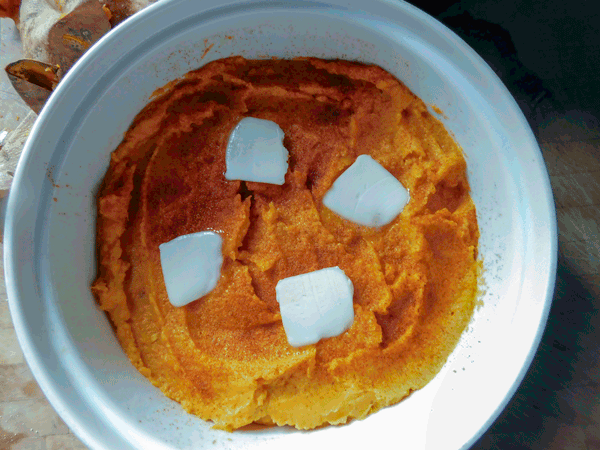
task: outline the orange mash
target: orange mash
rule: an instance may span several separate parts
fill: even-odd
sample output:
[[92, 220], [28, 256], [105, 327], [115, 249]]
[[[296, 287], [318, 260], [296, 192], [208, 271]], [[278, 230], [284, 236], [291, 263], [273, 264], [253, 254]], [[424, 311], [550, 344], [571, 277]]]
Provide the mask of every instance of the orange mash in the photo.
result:
[[[97, 244], [100, 270], [92, 288], [102, 309], [108, 313], [124, 351], [144, 376], [187, 410], [229, 431], [251, 423], [291, 425], [303, 430], [362, 418], [402, 399], [431, 380], [440, 370], [470, 320], [476, 301], [478, 269], [477, 250], [479, 234], [474, 203], [470, 197], [463, 153], [438, 120], [428, 113], [425, 104], [389, 73], [378, 67], [352, 62], [311, 59], [251, 61], [236, 57], [210, 62], [167, 88], [138, 114], [113, 156], [98, 198]], [[344, 334], [294, 349], [287, 342], [275, 294], [277, 280], [338, 265], [354, 283], [354, 323]], [[411, 201], [393, 222], [379, 229], [355, 225], [323, 207], [322, 199], [338, 176], [362, 154], [369, 154], [410, 190]], [[217, 231], [222, 235], [224, 260], [218, 285], [212, 292], [184, 307], [174, 307], [168, 300], [160, 264], [159, 245], [181, 235], [207, 230]], [[230, 131], [246, 116], [275, 121], [285, 133], [284, 144], [291, 156], [284, 186], [225, 180], [225, 152]]]

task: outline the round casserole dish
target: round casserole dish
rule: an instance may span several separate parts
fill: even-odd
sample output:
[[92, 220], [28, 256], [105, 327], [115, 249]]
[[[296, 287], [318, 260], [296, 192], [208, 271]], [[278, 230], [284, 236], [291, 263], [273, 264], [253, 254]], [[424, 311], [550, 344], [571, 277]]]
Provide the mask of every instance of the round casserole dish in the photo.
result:
[[[523, 116], [505, 87], [475, 52], [441, 24], [409, 4], [391, 1], [261, 2], [160, 1], [120, 25], [89, 50], [64, 79], [40, 115], [21, 158], [7, 208], [5, 243], [6, 280], [12, 317], [25, 356], [42, 389], [61, 416], [85, 444], [94, 449], [173, 448], [298, 448], [340, 445], [387, 445], [408, 448], [466, 449], [485, 431], [509, 400], [532, 360], [544, 327], [552, 295], [556, 262], [556, 221], [548, 176], [537, 144]], [[135, 117], [157, 88], [210, 61], [233, 55], [256, 58], [307, 56], [348, 59], [377, 64], [401, 80], [432, 109], [464, 150], [481, 233], [479, 253], [484, 265], [482, 303], [445, 367], [430, 384], [395, 406], [383, 410], [362, 421], [305, 432], [287, 428], [251, 429], [230, 433], [211, 429], [211, 425], [185, 413], [179, 405], [167, 399], [134, 369], [122, 351], [103, 312], [99, 311], [89, 288], [95, 276], [95, 219], [97, 190], [108, 166], [110, 155]]]

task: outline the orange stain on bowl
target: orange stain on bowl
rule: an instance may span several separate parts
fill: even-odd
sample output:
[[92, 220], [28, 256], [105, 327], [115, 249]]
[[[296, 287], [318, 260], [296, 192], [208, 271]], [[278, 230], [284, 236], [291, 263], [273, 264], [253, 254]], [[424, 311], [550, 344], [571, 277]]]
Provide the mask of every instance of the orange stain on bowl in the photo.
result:
[[214, 43], [212, 43], [209, 45], [208, 46], [208, 41], [206, 38], [204, 41], [205, 46], [206, 46], [204, 51], [200, 59], [204, 59], [204, 58], [212, 48], [214, 45]]
[[441, 116], [445, 119], [448, 119], [448, 116], [444, 113], [442, 109], [437, 106], [432, 104], [431, 107], [435, 113]]

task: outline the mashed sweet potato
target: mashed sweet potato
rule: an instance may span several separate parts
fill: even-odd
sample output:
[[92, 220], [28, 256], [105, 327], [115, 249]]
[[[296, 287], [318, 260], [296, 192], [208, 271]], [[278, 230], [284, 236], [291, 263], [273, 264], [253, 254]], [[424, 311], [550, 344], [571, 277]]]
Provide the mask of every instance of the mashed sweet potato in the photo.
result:
[[[188, 411], [229, 431], [254, 422], [308, 429], [364, 417], [407, 396], [430, 381], [441, 368], [471, 318], [476, 301], [478, 227], [462, 152], [441, 124], [403, 84], [379, 67], [351, 62], [312, 59], [251, 61], [235, 57], [212, 62], [184, 77], [142, 109], [113, 155], [98, 200], [97, 246], [100, 266], [93, 290], [101, 307], [108, 313], [125, 352], [142, 374]], [[291, 347], [286, 340], [274, 288], [279, 279], [338, 265], [353, 282], [355, 321], [345, 333], [302, 348]], [[370, 154], [410, 190], [411, 201], [393, 223], [378, 229], [355, 225], [325, 208], [321, 200], [334, 181], [361, 154]], [[185, 307], [175, 308], [168, 300], [160, 265], [159, 245], [180, 235], [207, 230], [222, 234], [224, 260], [220, 282], [212, 292]], [[283, 129], [290, 159], [284, 186], [225, 180], [225, 151], [230, 130], [245, 116], [273, 120]]]

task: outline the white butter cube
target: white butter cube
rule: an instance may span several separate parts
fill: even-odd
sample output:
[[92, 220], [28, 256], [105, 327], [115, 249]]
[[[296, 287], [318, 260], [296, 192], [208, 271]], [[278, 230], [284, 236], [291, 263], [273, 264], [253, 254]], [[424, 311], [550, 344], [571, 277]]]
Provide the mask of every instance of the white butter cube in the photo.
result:
[[276, 123], [268, 120], [246, 117], [239, 122], [230, 135], [226, 152], [226, 168], [225, 178], [229, 180], [239, 180], [259, 182], [281, 185], [285, 183], [285, 175], [288, 169], [288, 152], [283, 145], [284, 133]]
[[207, 231], [180, 236], [159, 246], [163, 275], [169, 300], [176, 307], [184, 306], [207, 294], [215, 288], [220, 277], [220, 273], [223, 260], [222, 251], [222, 239], [219, 234]]
[[339, 176], [323, 199], [323, 204], [339, 215], [357, 224], [373, 227], [386, 225], [402, 212], [409, 200], [409, 193], [399, 181], [374, 159], [367, 155], [360, 155], [351, 166]]
[[351, 281], [339, 267], [332, 267], [280, 280], [276, 286], [276, 295], [279, 306], [284, 328], [289, 344], [295, 347], [313, 344], [324, 338], [333, 337], [342, 333], [350, 327], [354, 319], [353, 300], [353, 285]]

